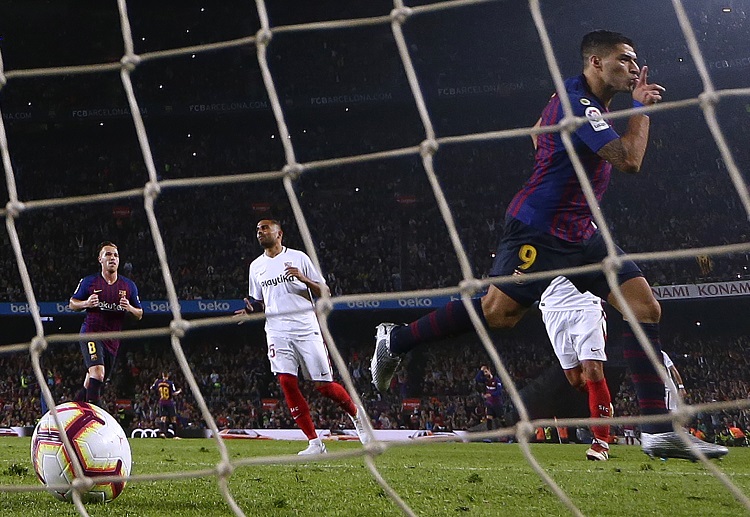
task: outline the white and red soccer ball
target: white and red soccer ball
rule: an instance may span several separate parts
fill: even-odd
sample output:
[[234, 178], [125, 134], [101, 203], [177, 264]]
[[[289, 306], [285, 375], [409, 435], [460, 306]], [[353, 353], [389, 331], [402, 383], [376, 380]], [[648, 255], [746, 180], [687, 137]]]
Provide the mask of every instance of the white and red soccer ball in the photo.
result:
[[[80, 463], [85, 476], [92, 478], [94, 484], [88, 492], [82, 495], [83, 502], [109, 502], [118, 497], [127, 483], [123, 480], [97, 482], [97, 477], [128, 476], [131, 470], [131, 450], [125, 433], [116, 420], [103, 409], [89, 403], [67, 402], [56, 407], [61, 424], [73, 448], [73, 453]], [[35, 428], [31, 443], [31, 459], [37, 475], [45, 486], [72, 484], [76, 476], [71, 458], [63, 443], [60, 432], [50, 411], [44, 415]], [[50, 493], [60, 500], [72, 501], [73, 487], [58, 486], [50, 489]]]

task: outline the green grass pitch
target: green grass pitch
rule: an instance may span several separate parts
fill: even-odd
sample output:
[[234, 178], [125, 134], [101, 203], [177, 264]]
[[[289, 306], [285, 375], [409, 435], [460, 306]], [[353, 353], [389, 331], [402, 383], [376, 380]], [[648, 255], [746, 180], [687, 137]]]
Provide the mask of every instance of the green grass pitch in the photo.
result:
[[[375, 459], [383, 476], [419, 516], [470, 515], [570, 515], [526, 462], [518, 445], [491, 443], [430, 443], [411, 446], [393, 446]], [[735, 517], [745, 509], [701, 464], [682, 460], [651, 460], [635, 446], [613, 446], [609, 463], [585, 461], [585, 445], [533, 444], [532, 451], [549, 474], [561, 486], [586, 516], [688, 516], [703, 515]], [[392, 516], [403, 515], [371, 476], [361, 457], [288, 465], [238, 466], [230, 478], [230, 490], [247, 516]], [[108, 505], [87, 505], [90, 516], [177, 517], [207, 517], [233, 515], [219, 492], [215, 477], [166, 481], [139, 481], [130, 483], [120, 497]], [[208, 440], [132, 439], [133, 474], [148, 474], [213, 468], [220, 458], [215, 441]], [[11, 493], [0, 490], [0, 515], [4, 517], [79, 516], [73, 504], [59, 502], [44, 492]], [[38, 484], [29, 459], [29, 438], [0, 438], [0, 485]], [[235, 440], [226, 442], [232, 459], [297, 453], [305, 442]], [[750, 494], [750, 448], [732, 448], [728, 456], [715, 463], [746, 494]], [[328, 442], [329, 451], [355, 450], [360, 445], [355, 442]]]

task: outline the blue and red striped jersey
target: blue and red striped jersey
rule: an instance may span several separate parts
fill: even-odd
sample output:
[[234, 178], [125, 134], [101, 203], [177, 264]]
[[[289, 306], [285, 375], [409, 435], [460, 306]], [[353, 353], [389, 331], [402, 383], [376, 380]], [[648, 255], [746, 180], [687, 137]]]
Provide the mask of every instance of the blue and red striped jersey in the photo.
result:
[[156, 379], [151, 388], [153, 390], [157, 390], [159, 397], [159, 405], [174, 405], [174, 396], [177, 391], [173, 381], [166, 379]]
[[[128, 278], [118, 275], [117, 281], [110, 285], [100, 273], [84, 277], [79, 283], [72, 297], [77, 300], [85, 300], [92, 294], [96, 293], [99, 298], [99, 307], [86, 309], [86, 316], [81, 327], [81, 333], [116, 331], [122, 330], [124, 320], [128, 312], [119, 306], [119, 300], [125, 296], [133, 307], [142, 308], [136, 284]], [[120, 340], [103, 340], [104, 345], [116, 356], [120, 344]]]
[[[533, 173], [510, 203], [506, 214], [530, 226], [570, 242], [580, 242], [590, 237], [596, 229], [592, 222], [592, 216], [570, 158], [563, 145], [560, 133], [547, 133], [538, 135], [534, 169]], [[592, 184], [597, 201], [601, 201], [609, 183], [612, 165], [596, 154], [603, 146], [620, 137], [606, 120], [593, 120], [608, 111], [589, 90], [584, 75], [566, 79], [565, 87], [570, 99], [574, 115], [589, 118], [588, 122], [581, 125], [571, 136], [573, 144]], [[559, 123], [563, 117], [562, 105], [558, 96], [554, 93], [541, 115], [541, 126], [549, 126]]]

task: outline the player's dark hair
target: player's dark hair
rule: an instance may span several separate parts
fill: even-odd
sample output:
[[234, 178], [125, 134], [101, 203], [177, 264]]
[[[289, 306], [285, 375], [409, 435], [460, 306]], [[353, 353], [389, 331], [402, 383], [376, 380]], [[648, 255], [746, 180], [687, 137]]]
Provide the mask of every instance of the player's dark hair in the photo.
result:
[[98, 245], [97, 252], [97, 256], [101, 253], [102, 249], [107, 246], [111, 247], [118, 248], [117, 245], [110, 241], [103, 241]]
[[633, 41], [629, 38], [620, 33], [606, 30], [596, 30], [586, 34], [582, 39], [580, 51], [584, 66], [587, 62], [589, 57], [594, 54], [601, 55], [609, 53], [619, 44], [625, 44], [635, 48]]
[[276, 225], [279, 229], [283, 231], [283, 228], [281, 222], [277, 219], [272, 218], [268, 217], [270, 218], [263, 218], [259, 220], [262, 221], [267, 221], [273, 225]]

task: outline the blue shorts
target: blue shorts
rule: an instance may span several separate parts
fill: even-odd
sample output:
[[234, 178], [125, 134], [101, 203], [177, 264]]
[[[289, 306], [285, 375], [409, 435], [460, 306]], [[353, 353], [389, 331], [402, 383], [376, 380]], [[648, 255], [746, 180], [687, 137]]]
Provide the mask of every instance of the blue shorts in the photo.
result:
[[[527, 225], [512, 217], [506, 217], [505, 233], [498, 247], [490, 275], [497, 276], [539, 272], [599, 263], [607, 257], [606, 244], [600, 232], [596, 232], [587, 240], [575, 243], [569, 242]], [[552, 279], [518, 283], [505, 283], [497, 285], [499, 289], [523, 306], [528, 307], [538, 300]], [[603, 272], [568, 276], [572, 282], [580, 292], [588, 291], [606, 301], [610, 289]], [[634, 277], [642, 277], [643, 273], [634, 262], [627, 260], [622, 263], [618, 276], [619, 285]], [[625, 254], [620, 248], [616, 247], [618, 254]]]
[[167, 417], [169, 418], [176, 417], [176, 411], [174, 403], [169, 404], [159, 404], [159, 410], [158, 412], [160, 417]]
[[105, 368], [105, 381], [109, 381], [116, 363], [116, 356], [107, 348], [102, 340], [92, 341], [83, 340], [79, 342], [85, 366], [87, 370], [95, 365], [103, 365]]

